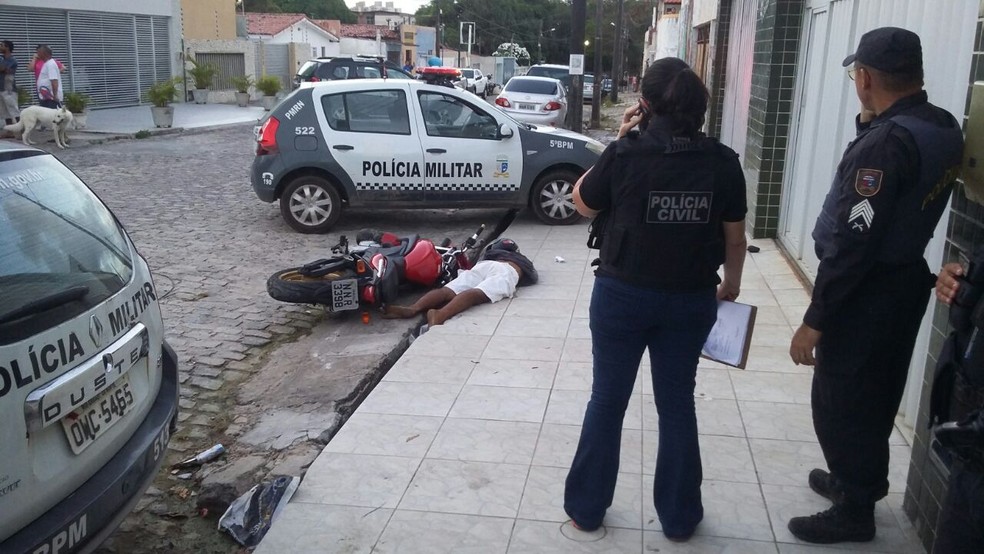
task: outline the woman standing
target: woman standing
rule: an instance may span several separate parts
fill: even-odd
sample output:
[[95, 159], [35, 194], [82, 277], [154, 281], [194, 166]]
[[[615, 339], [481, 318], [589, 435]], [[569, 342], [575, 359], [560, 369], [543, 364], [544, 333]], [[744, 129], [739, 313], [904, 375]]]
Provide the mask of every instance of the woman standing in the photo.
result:
[[[582, 216], [604, 215], [600, 258], [590, 306], [593, 364], [593, 384], [576, 453], [566, 481], [565, 509], [575, 527], [589, 531], [599, 527], [613, 498], [618, 473], [622, 424], [644, 349], [649, 348], [655, 402], [659, 417], [659, 440], [653, 498], [665, 535], [672, 540], [688, 540], [703, 517], [700, 488], [702, 476], [694, 398], [696, 368], [701, 349], [716, 320], [717, 299], [733, 300], [738, 297], [745, 251], [744, 220], [746, 209], [744, 178], [736, 152], [701, 133], [709, 94], [699, 78], [682, 59], [666, 58], [655, 61], [643, 77], [641, 102], [625, 111], [619, 137], [575, 187], [574, 202]], [[724, 281], [716, 274], [723, 262]]]

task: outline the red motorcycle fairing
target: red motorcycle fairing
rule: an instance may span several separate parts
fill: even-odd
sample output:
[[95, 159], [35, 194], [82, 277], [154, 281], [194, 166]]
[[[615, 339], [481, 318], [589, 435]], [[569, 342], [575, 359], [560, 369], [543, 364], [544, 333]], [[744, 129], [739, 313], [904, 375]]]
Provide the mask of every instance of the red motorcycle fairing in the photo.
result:
[[405, 256], [405, 278], [409, 282], [424, 286], [433, 286], [439, 277], [442, 264], [442, 257], [437, 251], [433, 242], [427, 239], [420, 239]]

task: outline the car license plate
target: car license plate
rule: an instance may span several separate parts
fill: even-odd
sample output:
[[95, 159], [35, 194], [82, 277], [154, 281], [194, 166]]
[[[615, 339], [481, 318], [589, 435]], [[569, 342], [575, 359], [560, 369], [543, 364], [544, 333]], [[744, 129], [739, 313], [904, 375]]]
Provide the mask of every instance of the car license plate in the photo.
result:
[[341, 311], [357, 309], [359, 305], [358, 300], [358, 288], [356, 279], [344, 279], [332, 281], [332, 300], [331, 311]]
[[518, 108], [522, 110], [533, 110], [537, 109], [535, 104], [522, 103], [518, 103]]
[[135, 401], [129, 382], [129, 377], [125, 374], [108, 389], [97, 395], [94, 399], [66, 415], [61, 421], [70, 445], [74, 453], [78, 455], [105, 433], [108, 429], [134, 408]]

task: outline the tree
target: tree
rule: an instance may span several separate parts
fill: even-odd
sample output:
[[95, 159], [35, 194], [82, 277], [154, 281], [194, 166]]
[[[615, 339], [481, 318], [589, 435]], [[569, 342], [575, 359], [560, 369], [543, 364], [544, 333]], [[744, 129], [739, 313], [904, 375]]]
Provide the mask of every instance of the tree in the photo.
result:
[[513, 57], [519, 60], [525, 60], [528, 62], [530, 59], [530, 55], [527, 49], [515, 43], [501, 43], [492, 55], [499, 57]]
[[246, 12], [283, 13], [302, 13], [313, 19], [336, 19], [344, 23], [353, 23], [357, 22], [357, 16], [345, 5], [344, 0], [246, 0]]

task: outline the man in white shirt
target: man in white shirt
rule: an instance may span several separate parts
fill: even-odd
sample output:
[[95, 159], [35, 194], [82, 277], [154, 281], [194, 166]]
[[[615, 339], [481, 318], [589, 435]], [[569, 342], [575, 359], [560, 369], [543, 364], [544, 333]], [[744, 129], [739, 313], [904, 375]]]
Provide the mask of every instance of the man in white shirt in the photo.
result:
[[38, 57], [43, 61], [43, 65], [39, 74], [37, 81], [37, 93], [40, 100], [40, 105], [49, 108], [56, 108], [60, 107], [63, 100], [63, 96], [62, 83], [59, 69], [57, 63], [52, 57], [52, 52], [49, 46], [45, 45], [40, 45], [37, 50]]

